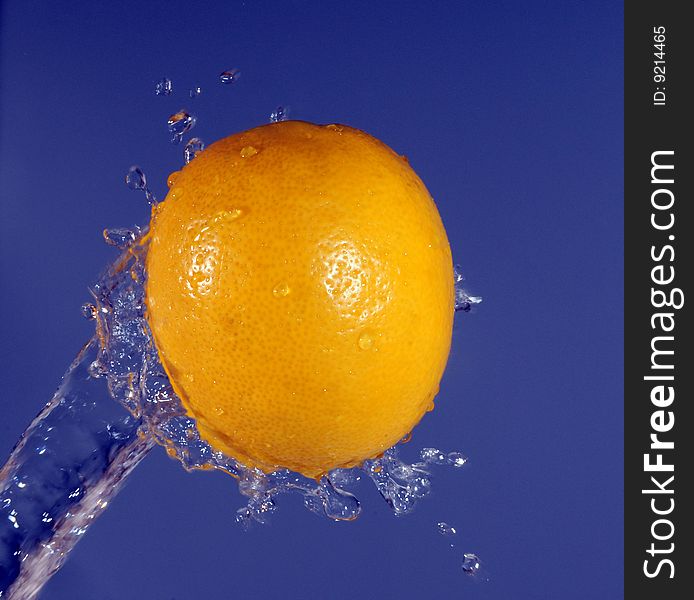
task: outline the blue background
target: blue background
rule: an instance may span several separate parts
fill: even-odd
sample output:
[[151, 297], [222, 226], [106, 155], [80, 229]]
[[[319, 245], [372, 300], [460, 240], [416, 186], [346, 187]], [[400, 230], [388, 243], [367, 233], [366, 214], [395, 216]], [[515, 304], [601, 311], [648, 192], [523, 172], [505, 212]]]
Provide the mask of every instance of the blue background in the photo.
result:
[[[433, 495], [412, 515], [395, 519], [373, 489], [363, 488], [364, 515], [355, 523], [333, 523], [305, 511], [297, 501], [285, 500], [270, 525], [243, 532], [232, 520], [241, 499], [231, 479], [220, 474], [187, 474], [159, 449], [147, 459], [45, 590], [44, 599], [325, 598], [611, 599], [622, 596], [622, 255], [623, 32], [621, 2], [217, 2], [41, 2], [4, 1], [0, 27], [0, 381], [0, 454], [3, 460], [31, 418], [50, 397], [69, 362], [93, 329], [79, 314], [88, 286], [115, 254], [100, 239], [103, 227], [146, 223], [149, 211], [141, 195], [125, 188], [123, 177], [131, 163], [141, 165], [161, 198], [167, 174], [182, 164], [182, 147], [169, 144], [165, 123], [168, 114], [186, 105], [199, 116], [194, 133], [207, 141], [265, 122], [277, 104], [290, 105], [292, 117], [319, 122], [343, 122], [367, 130], [407, 156], [436, 199], [458, 262], [462, 263], [470, 291], [485, 297], [475, 314], [460, 315], [436, 410], [425, 418], [404, 454], [411, 459], [423, 445], [463, 451], [471, 460], [463, 470], [436, 470]], [[475, 584], [459, 568], [462, 552], [476, 552], [484, 562], [491, 582]], [[221, 86], [217, 74], [230, 66], [243, 71], [237, 86]], [[454, 549], [435, 531], [439, 520], [459, 529]], [[174, 83], [173, 97], [154, 96], [154, 82], [166, 74]], [[190, 101], [188, 88], [201, 85], [203, 95]]]

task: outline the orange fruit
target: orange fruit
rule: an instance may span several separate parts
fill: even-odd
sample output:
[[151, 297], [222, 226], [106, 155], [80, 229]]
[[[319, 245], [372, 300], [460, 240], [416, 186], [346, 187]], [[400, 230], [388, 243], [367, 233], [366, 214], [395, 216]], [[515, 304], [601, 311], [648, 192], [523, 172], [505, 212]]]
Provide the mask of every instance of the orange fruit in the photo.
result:
[[201, 436], [215, 448], [249, 466], [268, 471], [287, 467], [313, 478], [334, 468], [354, 466], [378, 455], [407, 435], [432, 405], [449, 354], [454, 310], [453, 269], [449, 244], [439, 214], [424, 185], [403, 157], [363, 131], [344, 126], [288, 121], [261, 126], [215, 142], [171, 178], [167, 199], [153, 211], [146, 267], [147, 318], [162, 362], [188, 413], [196, 419]]

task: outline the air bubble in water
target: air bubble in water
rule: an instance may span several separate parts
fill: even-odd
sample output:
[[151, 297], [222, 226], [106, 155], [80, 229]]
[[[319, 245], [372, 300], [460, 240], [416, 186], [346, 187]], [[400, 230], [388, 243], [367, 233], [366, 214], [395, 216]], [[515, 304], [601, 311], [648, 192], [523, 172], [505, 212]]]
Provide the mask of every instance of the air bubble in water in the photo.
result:
[[173, 89], [173, 85], [171, 79], [165, 77], [156, 83], [155, 87], [155, 91], [156, 95], [163, 95], [167, 96], [172, 94]]
[[194, 137], [189, 140], [186, 144], [184, 148], [184, 158], [186, 165], [201, 152], [204, 150], [205, 146], [204, 142], [200, 138]]
[[288, 120], [289, 116], [289, 107], [279, 106], [270, 114], [270, 122], [279, 122]]
[[178, 144], [181, 142], [183, 135], [192, 129], [196, 122], [196, 118], [185, 110], [183, 109], [169, 116], [167, 123], [169, 131], [171, 135], [171, 142], [174, 144]]
[[226, 84], [231, 84], [237, 82], [241, 74], [239, 69], [233, 68], [235, 69], [224, 70], [220, 75], [220, 79], [221, 83]]

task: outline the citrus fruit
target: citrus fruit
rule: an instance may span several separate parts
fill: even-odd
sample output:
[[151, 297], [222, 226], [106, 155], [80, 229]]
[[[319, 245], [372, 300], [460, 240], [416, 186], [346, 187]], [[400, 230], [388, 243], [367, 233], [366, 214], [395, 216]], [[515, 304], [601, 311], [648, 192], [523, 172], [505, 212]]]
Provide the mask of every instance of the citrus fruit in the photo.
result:
[[147, 318], [162, 362], [178, 395], [206, 441], [244, 464], [267, 472], [285, 467], [315, 478], [336, 467], [350, 467], [379, 455], [410, 432], [432, 405], [449, 354], [454, 310], [454, 278], [449, 244], [437, 209], [425, 187], [405, 159], [367, 133], [342, 125], [320, 125], [288, 120], [263, 126], [216, 141], [170, 179], [167, 199], [153, 210], [146, 266]]

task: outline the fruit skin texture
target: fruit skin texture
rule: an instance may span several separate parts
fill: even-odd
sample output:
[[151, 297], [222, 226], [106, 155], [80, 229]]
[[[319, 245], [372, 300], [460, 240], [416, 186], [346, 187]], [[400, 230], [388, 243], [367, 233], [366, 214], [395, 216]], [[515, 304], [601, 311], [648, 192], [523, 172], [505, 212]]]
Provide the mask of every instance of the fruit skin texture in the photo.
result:
[[215, 142], [170, 179], [167, 200], [153, 210], [147, 259], [147, 316], [161, 359], [175, 389], [207, 442], [248, 466], [270, 471], [285, 467], [315, 478], [334, 468], [354, 466], [375, 457], [404, 437], [432, 407], [449, 353], [454, 312], [453, 269], [449, 244], [438, 212], [426, 188], [405, 159], [367, 133], [342, 125], [319, 126], [297, 120], [265, 125]]

